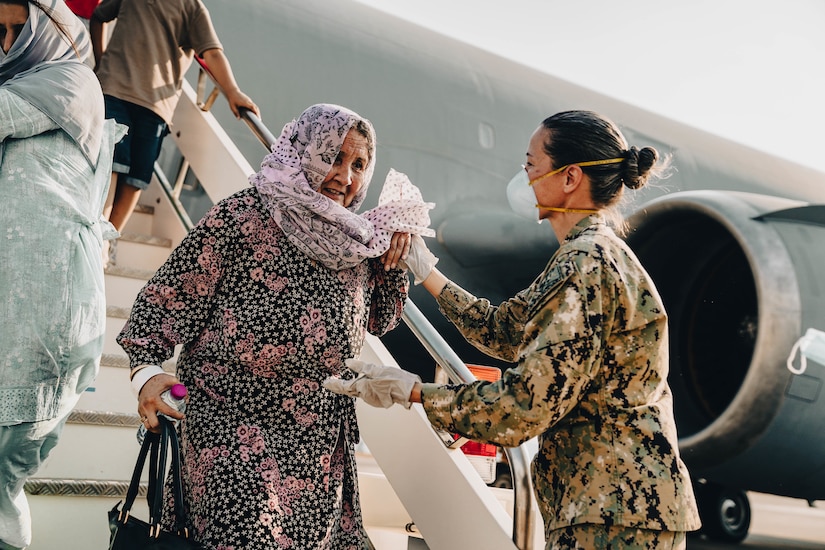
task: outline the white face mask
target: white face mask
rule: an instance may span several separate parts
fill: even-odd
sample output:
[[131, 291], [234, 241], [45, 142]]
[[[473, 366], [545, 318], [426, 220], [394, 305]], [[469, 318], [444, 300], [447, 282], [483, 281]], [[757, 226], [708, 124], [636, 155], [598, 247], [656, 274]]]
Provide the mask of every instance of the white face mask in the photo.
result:
[[[530, 181], [527, 171], [523, 168], [510, 180], [506, 191], [509, 204], [515, 213], [532, 221], [540, 223], [539, 210], [548, 210], [563, 213], [572, 213], [591, 214], [599, 212], [599, 209], [581, 208], [573, 208], [546, 206], [538, 204], [533, 185], [546, 178], [561, 172], [571, 165], [567, 164], [560, 167]], [[619, 163], [624, 161], [623, 157], [603, 160], [574, 163], [578, 166], [590, 166]]]
[[[807, 360], [810, 359], [821, 365], [825, 365], [825, 332], [812, 328], [808, 328], [806, 332], [794, 345], [787, 360], [787, 368], [794, 374], [803, 374], [807, 368]], [[798, 352], [800, 359], [800, 364], [799, 368], [795, 367], [793, 363]]]
[[511, 208], [518, 215], [540, 224], [539, 213], [537, 206], [537, 199], [533, 187], [525, 170], [521, 169], [511, 180], [508, 185], [506, 191], [508, 201]]

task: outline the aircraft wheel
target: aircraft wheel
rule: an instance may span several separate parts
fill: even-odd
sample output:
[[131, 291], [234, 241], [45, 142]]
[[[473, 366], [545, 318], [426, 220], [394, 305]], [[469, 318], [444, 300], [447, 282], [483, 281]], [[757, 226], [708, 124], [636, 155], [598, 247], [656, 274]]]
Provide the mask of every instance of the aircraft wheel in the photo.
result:
[[745, 539], [748, 533], [751, 517], [751, 512], [748, 497], [744, 491], [729, 488], [719, 485], [707, 483], [696, 487], [697, 496], [700, 515], [703, 525], [702, 532], [709, 538], [716, 541], [730, 543], [738, 543]]
[[506, 463], [496, 463], [496, 479], [488, 485], [497, 488], [513, 489], [512, 478], [509, 465]]

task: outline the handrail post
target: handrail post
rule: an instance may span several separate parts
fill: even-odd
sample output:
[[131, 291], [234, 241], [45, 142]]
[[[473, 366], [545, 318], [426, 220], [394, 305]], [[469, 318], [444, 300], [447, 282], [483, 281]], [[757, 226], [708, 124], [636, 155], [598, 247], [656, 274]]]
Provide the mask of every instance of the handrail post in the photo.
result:
[[529, 467], [532, 460], [532, 453], [528, 442], [517, 447], [504, 448], [511, 470], [511, 475], [513, 487], [514, 506], [513, 523], [513, 541], [518, 549], [527, 550], [533, 548], [533, 536], [536, 526], [536, 515], [533, 509], [533, 501], [534, 489]]
[[194, 225], [184, 207], [180, 201], [173, 188], [159, 164], [155, 162], [153, 170], [162, 190], [172, 206], [177, 215], [180, 222], [188, 233], [194, 226]]
[[178, 172], [172, 191], [173, 196], [177, 199], [179, 199], [184, 185], [185, 179], [188, 173], [190, 165], [189, 161], [185, 158], [183, 158], [179, 167]]

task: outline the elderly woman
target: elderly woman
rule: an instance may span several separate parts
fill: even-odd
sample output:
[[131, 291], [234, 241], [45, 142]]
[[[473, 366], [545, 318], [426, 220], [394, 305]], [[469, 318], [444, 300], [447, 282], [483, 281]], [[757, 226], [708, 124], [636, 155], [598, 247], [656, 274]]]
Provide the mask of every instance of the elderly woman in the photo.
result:
[[359, 356], [366, 332], [380, 336], [398, 323], [409, 286], [405, 271], [395, 267], [408, 246], [410, 233], [428, 234], [430, 204], [421, 203], [419, 191], [402, 175], [391, 171], [376, 208], [360, 216], [355, 213], [365, 198], [375, 162], [375, 135], [370, 123], [352, 111], [336, 105], [314, 105], [286, 126], [258, 173], [251, 178], [252, 187], [232, 195], [212, 208], [141, 291], [118, 341], [131, 358], [133, 388], [139, 392], [138, 410], [150, 430], [158, 427], [157, 413], [183, 417], [160, 400], [160, 394], [179, 380], [157, 367], [172, 356], [176, 343], [184, 345], [177, 364], [178, 379], [190, 389], [185, 418], [181, 424], [185, 495], [196, 539], [209, 548], [261, 549], [278, 548], [346, 549], [370, 547], [362, 525], [353, 446], [359, 439], [353, 401], [322, 389], [321, 380], [344, 371], [344, 360]]
[[91, 52], [85, 28], [61, 1], [0, 0], [0, 219], [3, 225], [3, 243], [0, 247], [0, 549], [28, 547], [31, 540], [31, 521], [23, 488], [26, 479], [36, 472], [57, 442], [69, 412], [96, 375], [103, 346], [105, 314], [101, 245], [107, 223], [100, 219], [107, 191], [115, 129], [114, 123], [104, 123], [103, 96], [92, 70], [81, 61]]

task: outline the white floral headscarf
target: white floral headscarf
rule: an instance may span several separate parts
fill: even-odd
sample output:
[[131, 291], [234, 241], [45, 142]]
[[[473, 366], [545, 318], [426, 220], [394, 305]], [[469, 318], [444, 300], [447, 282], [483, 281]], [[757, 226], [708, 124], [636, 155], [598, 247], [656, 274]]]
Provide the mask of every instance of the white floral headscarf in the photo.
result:
[[[423, 202], [421, 193], [404, 174], [390, 170], [379, 200], [379, 206], [360, 215], [355, 213], [365, 198], [375, 165], [375, 134], [371, 122], [344, 107], [328, 104], [319, 104], [307, 108], [299, 118], [285, 125], [271, 152], [262, 161], [261, 170], [250, 178], [250, 183], [255, 186], [272, 217], [291, 242], [306, 254], [331, 269], [338, 270], [354, 267], [366, 259], [378, 257], [388, 250], [393, 232], [405, 232], [434, 237], [435, 232], [430, 228], [429, 210], [436, 205]], [[348, 132], [359, 121], [363, 121], [369, 130], [370, 159], [362, 185], [349, 207], [344, 207], [318, 192], [337, 156]]]

